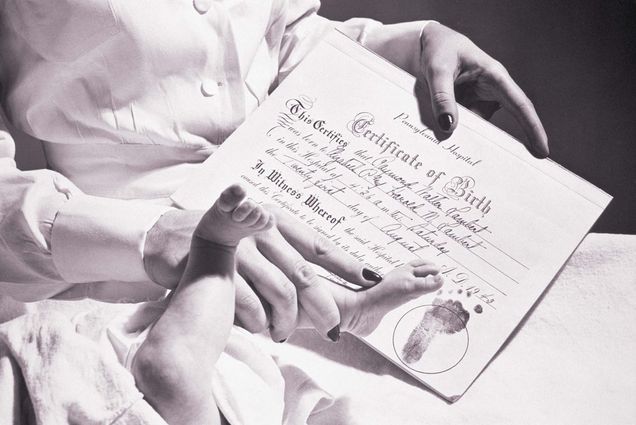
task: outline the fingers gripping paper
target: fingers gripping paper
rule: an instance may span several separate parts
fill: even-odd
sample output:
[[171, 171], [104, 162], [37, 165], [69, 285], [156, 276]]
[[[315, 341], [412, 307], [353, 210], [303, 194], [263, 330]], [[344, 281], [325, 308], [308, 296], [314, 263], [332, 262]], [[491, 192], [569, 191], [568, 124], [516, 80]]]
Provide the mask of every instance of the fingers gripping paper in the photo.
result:
[[456, 400], [466, 390], [521, 321], [612, 198], [550, 160], [536, 160], [512, 137], [461, 107], [458, 128], [450, 138], [441, 142], [421, 120], [422, 106], [417, 100], [415, 79], [337, 32], [329, 34], [251, 117], [203, 165], [197, 175], [173, 195], [173, 200], [185, 208], [209, 208], [224, 187], [239, 181], [257, 201], [273, 203], [304, 222], [357, 259], [383, 274], [413, 259], [430, 259], [440, 266], [446, 283], [440, 291], [415, 299], [387, 314], [375, 331], [363, 340], [398, 366], [449, 400]]

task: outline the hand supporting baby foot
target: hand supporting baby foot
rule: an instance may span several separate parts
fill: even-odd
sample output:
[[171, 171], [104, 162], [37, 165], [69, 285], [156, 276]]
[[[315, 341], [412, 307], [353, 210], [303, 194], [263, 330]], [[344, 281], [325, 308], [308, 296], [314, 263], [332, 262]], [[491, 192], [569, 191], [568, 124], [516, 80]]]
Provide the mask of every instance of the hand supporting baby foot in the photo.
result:
[[443, 279], [439, 272], [439, 268], [431, 263], [423, 260], [415, 260], [386, 274], [380, 283], [369, 289], [357, 292], [353, 292], [342, 287], [334, 288], [336, 301], [340, 309], [342, 321], [341, 325], [342, 331], [347, 331], [358, 336], [365, 336], [372, 332], [377, 327], [381, 320], [388, 312], [409, 301], [430, 292], [438, 290], [443, 285]]

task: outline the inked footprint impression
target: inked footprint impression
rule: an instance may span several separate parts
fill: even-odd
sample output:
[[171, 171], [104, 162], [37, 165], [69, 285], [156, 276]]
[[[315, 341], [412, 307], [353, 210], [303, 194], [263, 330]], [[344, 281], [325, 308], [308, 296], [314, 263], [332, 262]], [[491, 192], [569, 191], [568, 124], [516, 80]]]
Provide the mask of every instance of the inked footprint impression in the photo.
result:
[[410, 369], [420, 373], [433, 374], [444, 372], [456, 366], [462, 360], [468, 349], [469, 341], [468, 331], [466, 327], [470, 314], [462, 305], [460, 301], [449, 299], [443, 299], [436, 297], [431, 305], [421, 305], [410, 310], [402, 316], [396, 325], [393, 335], [393, 345], [395, 353], [402, 363]]
[[428, 348], [432, 340], [440, 333], [447, 334], [453, 334], [462, 330], [469, 319], [469, 314], [463, 307], [461, 302], [436, 298], [432, 307], [426, 310], [420, 323], [414, 328], [402, 350], [402, 359], [408, 363], [413, 363], [419, 361], [424, 353]]

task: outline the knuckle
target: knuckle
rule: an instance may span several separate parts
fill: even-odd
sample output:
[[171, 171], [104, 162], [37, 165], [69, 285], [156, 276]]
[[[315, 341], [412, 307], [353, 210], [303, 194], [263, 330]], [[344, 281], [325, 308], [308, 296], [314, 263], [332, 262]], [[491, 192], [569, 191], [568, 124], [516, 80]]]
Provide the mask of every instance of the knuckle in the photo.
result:
[[431, 97], [434, 103], [441, 105], [445, 105], [451, 103], [452, 103], [451, 96], [450, 94], [444, 91], [437, 91], [433, 93], [432, 93]]
[[521, 95], [521, 96], [513, 98], [511, 102], [511, 106], [521, 112], [522, 114], [527, 115], [534, 111], [534, 107], [531, 101], [525, 95]]
[[242, 296], [238, 300], [238, 309], [247, 314], [251, 316], [256, 316], [260, 311], [262, 307], [259, 299], [251, 294], [247, 294]]
[[485, 69], [487, 73], [492, 75], [507, 76], [508, 72], [504, 65], [500, 62], [496, 60], [492, 60], [486, 65]]
[[429, 79], [433, 77], [444, 75], [448, 72], [449, 66], [442, 62], [438, 61], [429, 61], [426, 65], [426, 73]]
[[500, 84], [504, 82], [509, 76], [508, 72], [504, 66], [498, 61], [492, 60], [485, 65], [482, 73], [485, 78], [496, 84]]
[[[288, 308], [291, 306], [296, 305], [297, 299], [296, 287], [286, 280], [283, 280], [280, 285], [277, 285], [276, 290], [277, 297], [284, 308]], [[276, 308], [275, 306], [272, 307]]]
[[524, 96], [522, 100], [520, 100], [519, 105], [518, 104], [519, 109], [527, 111], [533, 111], [534, 109], [534, 105], [532, 101], [528, 98]]
[[467, 36], [461, 33], [455, 32], [455, 36], [457, 37], [458, 43], [460, 43], [464, 45], [464, 46], [468, 46], [472, 48], [476, 48], [479, 49], [471, 39]]
[[317, 235], [314, 239], [313, 249], [315, 254], [320, 257], [326, 256], [332, 252], [333, 248], [330, 243], [325, 237], [321, 235]]
[[314, 269], [308, 262], [301, 260], [295, 266], [291, 277], [293, 281], [299, 289], [304, 289], [315, 284], [316, 276]]

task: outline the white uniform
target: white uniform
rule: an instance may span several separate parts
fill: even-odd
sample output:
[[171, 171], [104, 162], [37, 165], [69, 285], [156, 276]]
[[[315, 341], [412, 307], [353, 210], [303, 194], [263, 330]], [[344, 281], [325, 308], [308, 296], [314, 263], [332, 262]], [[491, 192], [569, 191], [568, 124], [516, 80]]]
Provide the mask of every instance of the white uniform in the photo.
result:
[[[297, 64], [326, 30], [336, 26], [361, 42], [372, 42], [381, 24], [373, 20], [357, 19], [337, 24], [316, 15], [320, 2], [311, 0], [0, 0], [0, 97], [7, 119], [17, 128], [42, 140], [50, 170], [20, 171], [15, 167], [13, 140], [5, 134], [0, 139], [0, 293], [24, 302], [50, 298], [131, 301], [158, 299], [166, 292], [149, 280], [142, 259], [145, 235], [161, 214], [172, 208], [167, 198], [187, 178]], [[390, 27], [393, 36], [404, 40], [406, 54], [416, 54], [422, 22]], [[124, 331], [118, 338], [130, 342]]]

